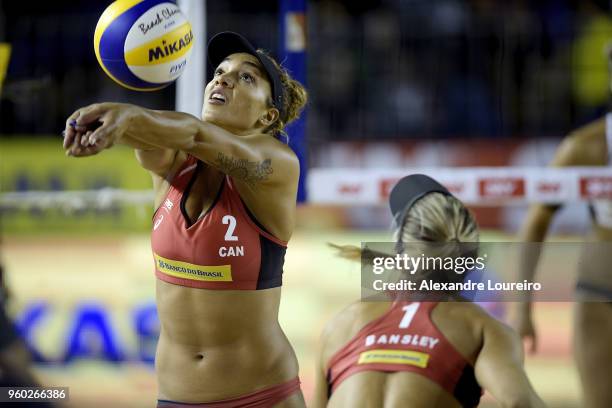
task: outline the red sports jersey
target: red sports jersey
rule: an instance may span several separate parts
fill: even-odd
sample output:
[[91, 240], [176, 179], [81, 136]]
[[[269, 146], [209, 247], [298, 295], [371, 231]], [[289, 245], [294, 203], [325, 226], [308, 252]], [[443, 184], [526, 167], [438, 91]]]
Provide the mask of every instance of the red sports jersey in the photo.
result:
[[286, 243], [277, 239], [259, 226], [242, 201], [230, 177], [226, 175], [217, 196], [206, 213], [190, 225], [185, 208], [185, 202], [198, 173], [204, 164], [191, 155], [178, 171], [162, 204], [156, 211], [153, 218], [152, 245], [156, 276], [163, 281], [174, 284], [198, 288], [227, 290], [232, 289], [247, 290], [264, 289], [281, 286]]
[[329, 361], [327, 375], [330, 395], [344, 380], [356, 373], [364, 371], [373, 371], [392, 372], [407, 371], [423, 375], [438, 384], [455, 397], [463, 406], [473, 407], [478, 405], [482, 391], [475, 378], [472, 366], [449, 342], [431, 320], [431, 312], [438, 303], [432, 302], [394, 302], [389, 310], [382, 316], [363, 327], [352, 340], [336, 353]]

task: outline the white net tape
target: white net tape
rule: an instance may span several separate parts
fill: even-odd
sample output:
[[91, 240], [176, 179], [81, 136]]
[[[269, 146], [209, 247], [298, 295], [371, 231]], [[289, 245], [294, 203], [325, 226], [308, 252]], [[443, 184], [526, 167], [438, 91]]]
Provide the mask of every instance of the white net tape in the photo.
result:
[[[612, 199], [612, 167], [523, 168], [517, 167], [466, 167], [458, 168], [357, 169], [348, 168], [336, 169], [311, 169], [307, 177], [309, 203], [316, 204], [361, 205], [381, 204], [385, 202], [392, 187], [400, 178], [410, 174], [419, 173], [429, 175], [440, 182], [465, 203], [469, 205], [497, 206], [540, 202], [549, 204], [607, 199]], [[69, 211], [87, 208], [107, 208], [116, 204], [152, 205], [154, 196], [151, 190], [129, 190], [105, 188], [100, 190], [55, 192], [49, 191], [8, 192], [0, 195], [0, 208], [42, 208], [59, 207]]]
[[106, 188], [105, 189], [77, 191], [60, 191], [62, 192], [46, 191], [9, 192], [0, 195], [0, 208], [26, 209], [34, 207], [39, 208], [52, 208], [56, 207], [61, 208], [67, 211], [76, 211], [88, 208], [105, 209], [117, 204], [123, 204], [144, 205], [153, 203], [154, 194], [152, 190], [129, 190]]

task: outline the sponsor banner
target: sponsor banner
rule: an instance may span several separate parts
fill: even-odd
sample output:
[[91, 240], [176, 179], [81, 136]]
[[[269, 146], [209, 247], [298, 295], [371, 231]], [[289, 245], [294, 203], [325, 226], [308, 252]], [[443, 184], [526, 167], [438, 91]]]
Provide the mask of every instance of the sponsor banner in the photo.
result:
[[580, 196], [586, 199], [599, 199], [612, 197], [612, 175], [604, 175], [602, 176], [581, 176], [579, 181], [580, 189]]
[[10, 59], [11, 51], [11, 44], [5, 43], [0, 43], [0, 95], [2, 91], [2, 85], [5, 78], [9, 63]]
[[[537, 243], [502, 242], [464, 243], [449, 242], [443, 243], [405, 243], [398, 249], [396, 243], [384, 242], [363, 242], [361, 250], [362, 300], [385, 301], [397, 298], [425, 301], [465, 300], [478, 302], [535, 301], [612, 301], [612, 278], [609, 273], [609, 266], [612, 261], [612, 242], [587, 242], [583, 243], [563, 242]], [[522, 273], [521, 265], [526, 265], [525, 259], [535, 259], [540, 259], [537, 270], [532, 273]]]
[[572, 197], [576, 195], [576, 190], [571, 184], [566, 182], [563, 174], [559, 174], [548, 172], [535, 179], [530, 183], [528, 183], [526, 193], [527, 197], [533, 197], [534, 201], [552, 202], [557, 201], [562, 202], [571, 201]]
[[478, 187], [478, 196], [484, 200], [509, 200], [520, 199], [525, 196], [525, 188], [526, 180], [522, 177], [486, 177], [478, 179], [477, 183]]
[[65, 366], [77, 361], [85, 360], [116, 363], [127, 362], [142, 362], [153, 366], [160, 330], [160, 325], [156, 306], [153, 300], [115, 304], [111, 302], [92, 299], [84, 299], [76, 305], [66, 307], [59, 302], [46, 299], [34, 299], [24, 305], [23, 309], [15, 317], [16, 328], [26, 343], [34, 361], [39, 363], [54, 364]]
[[389, 194], [396, 182], [404, 176], [418, 173], [428, 175], [447, 187], [451, 192], [466, 204], [476, 206], [498, 206], [512, 204], [526, 204], [538, 202], [552, 204], [585, 201], [596, 199], [612, 199], [612, 168], [608, 167], [527, 168], [509, 167], [458, 167], [456, 168], [413, 168], [384, 170], [380, 169], [311, 169], [309, 173], [309, 186], [310, 202], [320, 204], [355, 204], [369, 205], [386, 203]]
[[[145, 231], [151, 228], [151, 221], [153, 201], [151, 176], [138, 165], [132, 149], [119, 146], [86, 159], [66, 157], [62, 148], [62, 140], [59, 134], [57, 138], [5, 139], [0, 141], [1, 158], [0, 163], [0, 207], [3, 231], [9, 233], [22, 233], [103, 232], [118, 232]], [[136, 200], [132, 200], [131, 192], [137, 192]], [[119, 198], [122, 192], [127, 193], [125, 200]]]
[[429, 357], [426, 353], [408, 350], [397, 350], [375, 349], [362, 352], [359, 357], [358, 364], [400, 364], [417, 366], [423, 368], [427, 367]]
[[193, 264], [185, 262], [168, 259], [154, 253], [154, 257], [157, 269], [162, 273], [179, 278], [203, 281], [216, 281], [231, 282], [232, 280], [231, 265], [224, 265], [206, 266]]

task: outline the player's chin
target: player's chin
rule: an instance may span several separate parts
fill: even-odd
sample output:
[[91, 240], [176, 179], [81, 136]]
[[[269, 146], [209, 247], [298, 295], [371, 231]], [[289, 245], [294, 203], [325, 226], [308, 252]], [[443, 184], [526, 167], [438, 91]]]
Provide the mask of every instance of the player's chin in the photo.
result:
[[222, 109], [219, 109], [219, 107], [215, 105], [213, 105], [206, 103], [203, 108], [202, 113], [202, 120], [210, 122], [217, 120], [221, 117], [223, 116], [223, 114]]
[[236, 119], [231, 117], [232, 115], [221, 107], [213, 105], [211, 109], [205, 106], [202, 116], [202, 120], [206, 122], [214, 124], [220, 127], [227, 127], [232, 128], [234, 123]]

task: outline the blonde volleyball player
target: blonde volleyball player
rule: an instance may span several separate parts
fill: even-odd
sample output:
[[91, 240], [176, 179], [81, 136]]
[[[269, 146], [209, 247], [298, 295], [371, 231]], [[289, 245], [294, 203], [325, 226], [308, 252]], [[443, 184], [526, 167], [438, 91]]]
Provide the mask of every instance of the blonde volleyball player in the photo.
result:
[[[598, 200], [589, 204], [592, 222], [592, 231], [585, 244], [578, 270], [574, 316], [574, 353], [583, 388], [585, 407], [589, 408], [612, 407], [612, 391], [610, 387], [612, 375], [612, 273], [609, 268], [612, 263], [612, 211], [612, 200]], [[552, 166], [610, 166], [612, 162], [612, 113], [608, 113], [605, 117], [576, 130], [567, 136], [559, 147], [552, 162]], [[530, 207], [519, 233], [520, 240], [524, 242], [544, 242], [549, 226], [560, 206], [536, 204]], [[528, 301], [517, 304], [512, 324], [526, 341], [529, 350], [534, 353], [537, 348], [537, 336], [532, 317], [532, 302]], [[540, 253], [536, 248], [526, 248], [521, 261], [520, 279], [534, 280]], [[608, 56], [609, 62], [612, 68], [612, 55], [609, 51]]]
[[[534, 391], [522, 367], [523, 357], [521, 344], [515, 333], [470, 302], [453, 302], [459, 295], [455, 294], [441, 302], [418, 301], [422, 299], [433, 299], [434, 294], [416, 293], [398, 295], [385, 302], [357, 302], [347, 308], [329, 322], [321, 338], [321, 348], [318, 361], [314, 407], [403, 407], [430, 408], [477, 407], [484, 387], [503, 407], [544, 407], [543, 403]], [[438, 182], [424, 175], [412, 175], [401, 179], [391, 192], [390, 207], [398, 225], [397, 236], [399, 249], [406, 243], [419, 254], [433, 243], [478, 242], [477, 224], [470, 212]], [[344, 247], [341, 252], [346, 256], [360, 258], [360, 248]], [[427, 278], [442, 281], [449, 278], [436, 271], [422, 272]], [[451, 278], [461, 282], [464, 276], [451, 272]]]
[[159, 389], [158, 407], [303, 407], [304, 403], [299, 384], [297, 359], [277, 320], [286, 247], [294, 228], [299, 165], [295, 154], [279, 137], [285, 125], [295, 119], [306, 102], [306, 91], [268, 56], [255, 48], [238, 33], [224, 32], [212, 38], [208, 46], [208, 58], [214, 69], [214, 78], [205, 86], [202, 120], [187, 114], [149, 110], [135, 106], [112, 103], [95, 104], [78, 110], [67, 119], [64, 146], [68, 155], [80, 157], [96, 154], [116, 143], [135, 147], [138, 162], [153, 175], [157, 209], [153, 217], [152, 245], [157, 281], [157, 305], [161, 326], [156, 362]]

